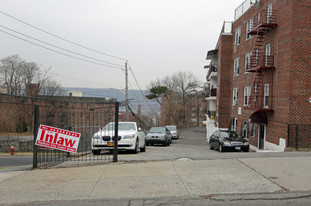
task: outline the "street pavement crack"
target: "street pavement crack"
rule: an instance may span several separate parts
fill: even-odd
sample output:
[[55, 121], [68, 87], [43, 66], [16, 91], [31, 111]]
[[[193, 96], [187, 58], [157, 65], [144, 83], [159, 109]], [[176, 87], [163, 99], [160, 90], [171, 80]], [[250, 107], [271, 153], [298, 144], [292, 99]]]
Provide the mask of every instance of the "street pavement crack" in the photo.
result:
[[[251, 198], [242, 198], [232, 199], [234, 198], [228, 199], [222, 199], [214, 197], [210, 197], [209, 199], [211, 199], [215, 201], [221, 202], [225, 202], [242, 201], [256, 201], [261, 200], [265, 201], [274, 200], [292, 200], [304, 198], [310, 198], [311, 196], [311, 194], [307, 194], [309, 195], [301, 195], [290, 197], [273, 197], [263, 198], [265, 197]], [[243, 195], [245, 195], [244, 193]], [[218, 195], [217, 197], [219, 197]]]
[[188, 195], [190, 195], [190, 193], [184, 182], [181, 177], [176, 168], [174, 163], [172, 163], [173, 165], [173, 167], [178, 177], [182, 183], [182, 184], [184, 188], [187, 192]]
[[105, 168], [104, 167], [100, 176], [97, 180], [95, 184], [92, 189], [92, 190], [89, 195], [87, 199], [91, 199], [90, 198], [94, 190], [98, 184], [98, 183], [102, 177], [103, 177]]
[[289, 190], [281, 185], [274, 181], [270, 178], [269, 178], [263, 174], [259, 172], [255, 169], [250, 166], [239, 159], [236, 160], [238, 161], [255, 172], [271, 182], [279, 187], [280, 187], [282, 192], [288, 192]]

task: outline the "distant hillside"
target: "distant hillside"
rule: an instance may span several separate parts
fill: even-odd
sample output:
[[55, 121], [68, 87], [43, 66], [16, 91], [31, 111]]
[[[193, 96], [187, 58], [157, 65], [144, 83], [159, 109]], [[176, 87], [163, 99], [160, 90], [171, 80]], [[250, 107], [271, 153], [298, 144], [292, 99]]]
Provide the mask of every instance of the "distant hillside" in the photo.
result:
[[[111, 98], [115, 98], [119, 101], [125, 101], [125, 96], [124, 91], [116, 89], [110, 88], [89, 88], [69, 87], [64, 87], [62, 88], [66, 91], [66, 95], [68, 95], [68, 91], [81, 91], [83, 97], [94, 97]], [[154, 101], [147, 100], [144, 96], [147, 92], [147, 90], [143, 90], [142, 92], [139, 90], [129, 90], [129, 94], [130, 106], [136, 113], [138, 104], [142, 104], [142, 111], [151, 111], [151, 107], [154, 111], [159, 111], [160, 107], [158, 103]], [[120, 110], [124, 110], [124, 108], [120, 108]]]

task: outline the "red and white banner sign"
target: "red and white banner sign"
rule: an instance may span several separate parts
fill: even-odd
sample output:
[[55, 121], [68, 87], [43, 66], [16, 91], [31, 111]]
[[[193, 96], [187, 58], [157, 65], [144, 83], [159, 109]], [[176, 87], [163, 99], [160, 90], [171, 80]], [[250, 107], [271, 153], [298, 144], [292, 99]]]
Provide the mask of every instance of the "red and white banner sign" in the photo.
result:
[[54, 149], [56, 149], [68, 152], [76, 153], [78, 147], [81, 134], [79, 133], [74, 132], [57, 128], [44, 125], [41, 124], [39, 128], [39, 129], [36, 141], [36, 145], [42, 146]]

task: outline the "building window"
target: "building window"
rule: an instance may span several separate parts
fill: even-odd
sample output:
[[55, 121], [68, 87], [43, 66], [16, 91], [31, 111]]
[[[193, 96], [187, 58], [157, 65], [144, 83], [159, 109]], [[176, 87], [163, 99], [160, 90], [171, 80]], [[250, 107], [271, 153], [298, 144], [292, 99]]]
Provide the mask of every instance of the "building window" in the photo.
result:
[[249, 105], [249, 101], [251, 92], [251, 87], [249, 86], [245, 87], [244, 88], [244, 106], [248, 106]]
[[238, 88], [233, 88], [233, 105], [237, 105], [238, 103]]
[[249, 31], [252, 30], [253, 26], [253, 18], [251, 19], [250, 20], [246, 22], [246, 40], [250, 39], [252, 36], [252, 34], [248, 34]]
[[251, 136], [255, 137], [256, 135], [256, 124], [254, 123], [252, 123], [252, 127]]
[[267, 8], [267, 23], [271, 23], [272, 19], [272, 3], [268, 5]]
[[271, 66], [271, 56], [270, 58], [271, 52], [271, 44], [269, 43], [270, 44], [266, 44], [265, 49], [265, 66]]
[[257, 89], [258, 91], [257, 83], [257, 81], [254, 86], [254, 99], [256, 102], [258, 92]]
[[239, 28], [235, 30], [235, 44], [233, 45], [240, 45], [241, 37], [241, 27], [239, 27]]
[[239, 74], [239, 58], [240, 57], [234, 59], [234, 76], [240, 75]]
[[243, 138], [247, 138], [248, 140], [249, 136], [249, 121], [245, 120], [242, 120], [242, 136]]
[[251, 59], [252, 53], [250, 52], [248, 53], [246, 53], [245, 56], [245, 72], [247, 72], [247, 69], [248, 71], [251, 67]]
[[269, 105], [269, 84], [265, 84], [264, 87], [264, 107], [268, 107]]
[[237, 131], [237, 118], [232, 118], [231, 121], [231, 130], [236, 131]]

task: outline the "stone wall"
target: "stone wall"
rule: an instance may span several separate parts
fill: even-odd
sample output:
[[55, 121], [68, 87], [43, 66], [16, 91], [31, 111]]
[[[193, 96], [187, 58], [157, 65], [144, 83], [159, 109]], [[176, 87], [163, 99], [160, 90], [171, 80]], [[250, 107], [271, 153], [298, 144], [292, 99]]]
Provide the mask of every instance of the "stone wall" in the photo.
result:
[[17, 152], [29, 152], [33, 151], [33, 141], [31, 140], [0, 140], [0, 152], [10, 152], [11, 145], [12, 146], [14, 146], [14, 151]]

